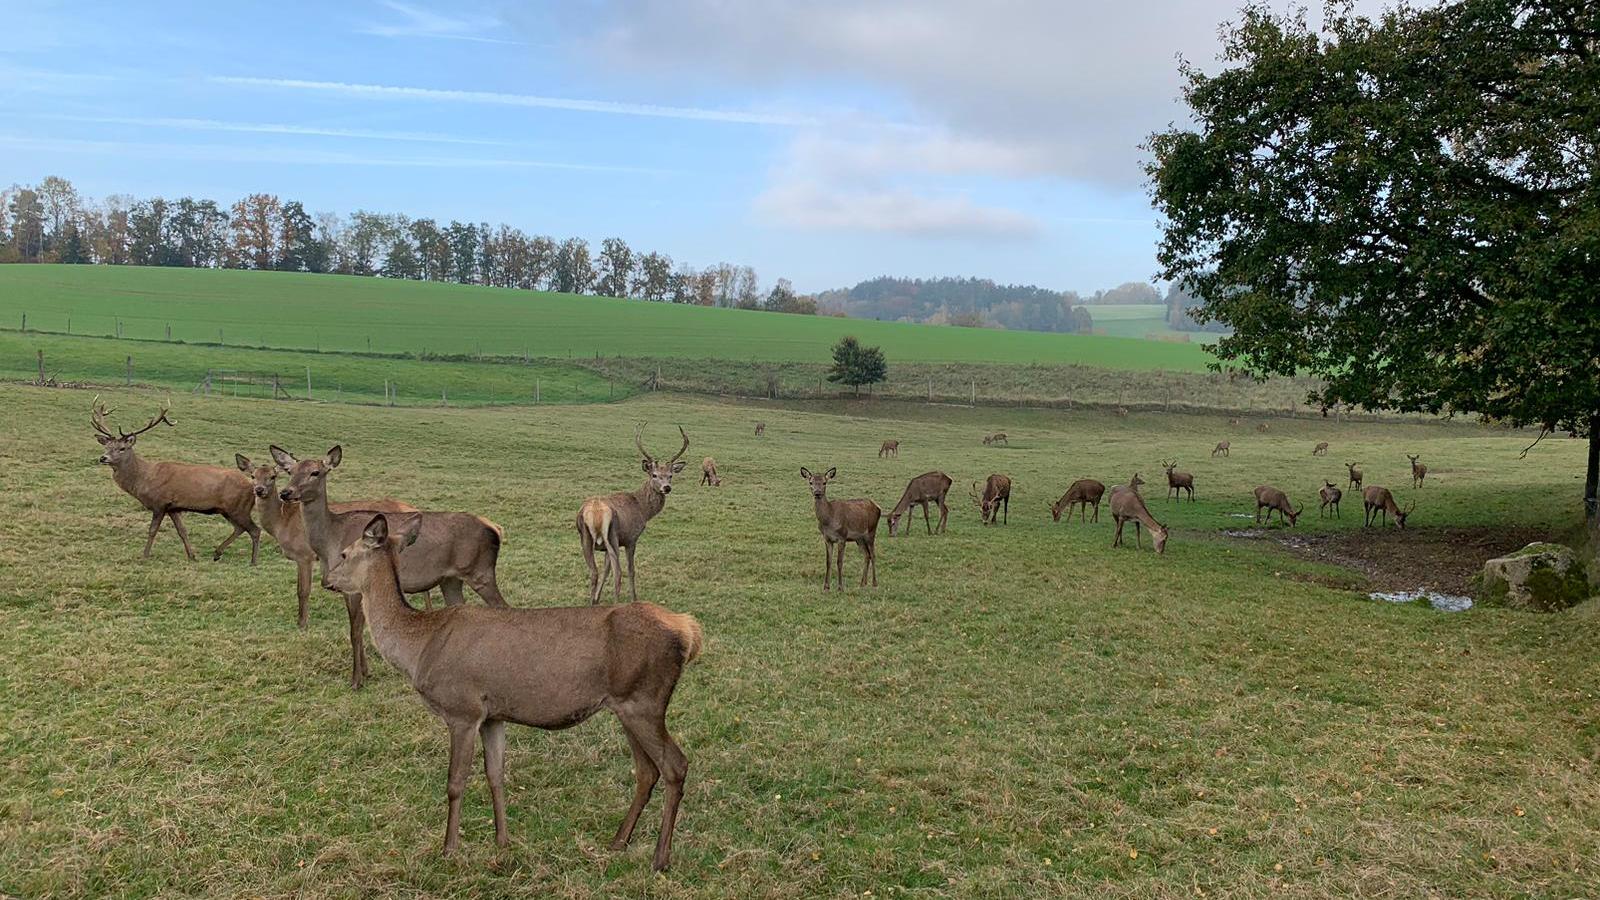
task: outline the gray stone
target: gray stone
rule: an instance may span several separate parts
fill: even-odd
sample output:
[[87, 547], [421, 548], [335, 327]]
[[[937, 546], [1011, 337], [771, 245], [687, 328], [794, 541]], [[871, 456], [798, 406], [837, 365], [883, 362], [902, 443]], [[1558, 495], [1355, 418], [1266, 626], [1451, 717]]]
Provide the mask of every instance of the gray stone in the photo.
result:
[[1486, 561], [1482, 574], [1478, 602], [1483, 605], [1547, 612], [1565, 610], [1590, 597], [1590, 588], [1585, 568], [1573, 550], [1563, 545], [1535, 542], [1513, 553]]

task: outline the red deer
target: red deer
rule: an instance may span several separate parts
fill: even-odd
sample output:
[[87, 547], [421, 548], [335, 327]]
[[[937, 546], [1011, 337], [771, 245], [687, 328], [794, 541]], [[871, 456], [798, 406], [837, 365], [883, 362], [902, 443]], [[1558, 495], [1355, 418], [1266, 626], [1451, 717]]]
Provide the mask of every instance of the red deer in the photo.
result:
[[1118, 418], [1125, 418], [1129, 416], [1129, 410], [1123, 406], [1119, 406], [1115, 408], [1114, 413]]
[[1110, 495], [1110, 509], [1117, 527], [1112, 547], [1121, 547], [1124, 524], [1130, 521], [1134, 522], [1136, 533], [1136, 547], [1142, 547], [1141, 526], [1151, 530], [1155, 552], [1163, 555], [1168, 535], [1168, 529], [1152, 517], [1136, 487], [1143, 483], [1136, 472], [1128, 485], [1120, 485], [1113, 488]]
[[875, 545], [876, 531], [881, 515], [881, 508], [870, 499], [828, 500], [825, 495], [827, 485], [838, 473], [834, 467], [821, 474], [814, 474], [803, 466], [799, 472], [808, 483], [814, 498], [814, 507], [819, 529], [825, 540], [825, 572], [824, 589], [829, 591], [836, 551], [839, 590], [844, 590], [843, 571], [843, 557], [846, 544], [853, 542], [861, 548], [865, 557], [861, 585], [865, 588], [870, 571], [872, 586], [877, 587]]
[[[631, 599], [638, 603], [634, 559], [636, 547], [649, 521], [664, 509], [667, 494], [672, 490], [672, 478], [686, 466], [680, 459], [690, 446], [686, 433], [678, 426], [683, 442], [678, 452], [665, 462], [658, 461], [643, 447], [641, 426], [636, 430], [635, 439], [646, 479], [643, 485], [633, 492], [621, 492], [585, 499], [578, 512], [576, 525], [590, 577], [591, 604], [598, 603], [606, 575], [614, 572], [614, 598], [620, 602], [621, 567], [618, 548], [626, 550]], [[604, 572], [595, 563], [596, 550], [603, 551], [605, 566]]]
[[1324, 487], [1319, 490], [1319, 494], [1321, 502], [1319, 508], [1319, 518], [1326, 513], [1336, 517], [1340, 515], [1339, 505], [1342, 498], [1342, 492], [1332, 481], [1325, 481]]
[[1220, 441], [1216, 445], [1211, 453], [1212, 458], [1218, 455], [1231, 456], [1230, 451], [1231, 443], [1228, 441]]
[[1237, 426], [1241, 424], [1241, 420], [1236, 417], [1230, 417], [1228, 420], [1228, 426]]
[[716, 462], [713, 457], [704, 457], [702, 464], [702, 478], [699, 484], [720, 487], [722, 483], [722, 479], [718, 471]]
[[[925, 518], [925, 527], [930, 535], [936, 531], [931, 526], [930, 504], [936, 504], [941, 511], [940, 524], [936, 532], [944, 534], [948, 516], [947, 495], [953, 481], [943, 472], [934, 471], [918, 476], [910, 481], [888, 518], [888, 532], [891, 537], [895, 536], [900, 519], [909, 513], [911, 507], [921, 504]], [[906, 532], [910, 531], [910, 522], [906, 523]]]
[[1410, 462], [1414, 488], [1421, 488], [1428, 470], [1427, 466], [1419, 463], [1419, 456], [1413, 455], [1407, 455]]
[[173, 427], [166, 404], [148, 423], [134, 432], [111, 433], [105, 420], [111, 413], [96, 396], [92, 405], [91, 422], [103, 451], [98, 462], [111, 467], [115, 484], [153, 513], [142, 558], [148, 558], [163, 518], [170, 518], [190, 561], [196, 560], [182, 515], [188, 512], [205, 515], [223, 515], [233, 526], [233, 532], [213, 550], [214, 562], [242, 532], [251, 535], [251, 566], [258, 561], [260, 530], [251, 517], [253, 502], [250, 481], [235, 471], [221, 467], [171, 462], [152, 462], [139, 457], [134, 448], [139, 436], [162, 424]]
[[1329, 447], [1329, 443], [1324, 441], [1316, 444], [1312, 452], [1312, 456], [1324, 456], [1328, 453]]
[[1356, 467], [1358, 463], [1346, 462], [1349, 478], [1348, 487], [1358, 490], [1362, 489], [1363, 479], [1363, 474], [1361, 470]]
[[1256, 504], [1256, 522], [1260, 525], [1262, 512], [1265, 508], [1268, 525], [1273, 511], [1277, 511], [1280, 518], [1280, 524], [1284, 524], [1287, 515], [1287, 526], [1293, 527], [1297, 522], [1298, 517], [1303, 511], [1303, 503], [1297, 508], [1292, 508], [1288, 497], [1282, 490], [1263, 484], [1254, 489]]
[[1165, 470], [1168, 482], [1168, 499], [1182, 499], [1181, 492], [1187, 491], [1188, 499], [1193, 503], [1193, 474], [1175, 471], [1177, 463], [1174, 459], [1172, 462], [1163, 461], [1161, 465]]
[[983, 439], [983, 444], [987, 446], [995, 444], [1004, 443], [1009, 446], [1007, 434], [1003, 432], [999, 432], [987, 435]]
[[336, 590], [361, 597], [378, 654], [401, 671], [428, 707], [450, 730], [445, 853], [458, 850], [461, 803], [478, 742], [481, 737], [498, 847], [508, 846], [505, 788], [505, 725], [509, 722], [550, 730], [572, 727], [604, 708], [618, 716], [633, 754], [636, 784], [632, 802], [612, 842], [613, 851], [625, 848], [659, 778], [666, 784], [661, 827], [652, 862], [654, 871], [666, 870], [689, 763], [665, 727], [667, 708], [683, 669], [701, 653], [703, 632], [694, 618], [650, 604], [596, 607], [515, 609], [454, 606], [424, 612], [409, 606], [402, 592], [404, 557], [425, 521], [412, 515], [392, 533], [386, 517], [379, 513], [335, 559], [327, 577]]
[[755, 436], [759, 437], [764, 435], [766, 428], [766, 424], [763, 422], [756, 422], [754, 432]]
[[898, 454], [899, 440], [886, 440], [880, 445], [879, 458], [890, 457], [898, 458]]
[[1257, 425], [1256, 430], [1260, 433], [1266, 433], [1270, 431], [1270, 423], [1262, 422]]
[[992, 474], [987, 478], [981, 494], [975, 481], [969, 494], [980, 509], [983, 525], [999, 524], [994, 520], [1001, 517], [1001, 509], [1004, 508], [1005, 520], [1008, 524], [1009, 501], [1012, 483], [1008, 476], [1001, 474]]
[[1066, 511], [1069, 522], [1073, 507], [1079, 505], [1080, 522], [1083, 522], [1089, 508], [1092, 504], [1093, 510], [1092, 522], [1098, 522], [1098, 513], [1101, 500], [1105, 492], [1104, 483], [1091, 479], [1081, 479], [1072, 483], [1062, 497], [1050, 507], [1053, 521], [1059, 522], [1063, 511]]
[[[503, 529], [487, 519], [470, 513], [425, 511], [409, 514], [419, 519], [420, 538], [400, 565], [401, 584], [407, 593], [420, 594], [439, 587], [448, 607], [464, 603], [463, 581], [491, 606], [506, 607], [496, 581], [496, 566], [503, 539]], [[310, 546], [322, 564], [322, 586], [332, 589], [327, 580], [328, 569], [341, 550], [356, 538], [371, 517], [372, 510], [334, 512], [327, 493], [328, 475], [342, 462], [342, 447], [336, 445], [324, 456], [300, 460], [276, 445], [269, 447], [273, 460], [290, 476], [288, 485], [278, 493], [281, 500], [299, 503]], [[360, 689], [368, 672], [363, 635], [363, 609], [359, 593], [344, 592], [352, 652], [352, 688]]]
[[1378, 486], [1373, 486], [1365, 489], [1363, 493], [1364, 509], [1364, 527], [1370, 526], [1382, 515], [1386, 523], [1391, 516], [1396, 526], [1403, 530], [1406, 526], [1407, 517], [1414, 511], [1416, 505], [1415, 501], [1403, 511], [1399, 508], [1389, 490]]

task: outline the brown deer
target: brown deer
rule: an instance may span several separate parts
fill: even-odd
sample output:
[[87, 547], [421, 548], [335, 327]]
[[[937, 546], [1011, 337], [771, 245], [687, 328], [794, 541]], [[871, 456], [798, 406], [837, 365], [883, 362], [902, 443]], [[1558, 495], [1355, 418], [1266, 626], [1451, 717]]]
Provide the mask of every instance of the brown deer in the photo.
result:
[[1084, 522], [1089, 506], [1093, 506], [1093, 516], [1091, 521], [1098, 523], [1098, 513], [1101, 500], [1105, 492], [1105, 484], [1093, 479], [1079, 479], [1071, 484], [1066, 492], [1050, 508], [1053, 521], [1059, 522], [1064, 510], [1069, 520], [1074, 506], [1079, 506], [1080, 523]]
[[[877, 587], [875, 545], [877, 525], [881, 517], [881, 508], [871, 500], [862, 498], [830, 502], [825, 495], [827, 485], [837, 474], [836, 468], [830, 468], [825, 473], [815, 474], [803, 466], [799, 472], [809, 485], [814, 499], [815, 513], [819, 529], [825, 540], [825, 570], [824, 589], [828, 591], [833, 569], [837, 568], [839, 590], [844, 591], [843, 558], [846, 544], [854, 542], [863, 550], [865, 558], [861, 584], [865, 588], [870, 571], [872, 586]], [[837, 563], [835, 567], [835, 544]]]
[[1303, 511], [1303, 503], [1297, 508], [1293, 508], [1286, 494], [1280, 489], [1267, 485], [1262, 485], [1254, 489], [1256, 504], [1256, 523], [1260, 525], [1262, 510], [1266, 510], [1267, 522], [1270, 526], [1270, 518], [1273, 511], [1277, 511], [1280, 518], [1280, 524], [1284, 524], [1287, 516], [1287, 526], [1294, 527], [1299, 516]]
[[[255, 465], [243, 454], [235, 454], [236, 466], [251, 479], [255, 506], [261, 525], [277, 542], [284, 556], [296, 564], [297, 573], [298, 627], [303, 630], [308, 627], [308, 604], [316, 555], [310, 543], [299, 504], [283, 500], [276, 486], [276, 480], [280, 470], [274, 465]], [[336, 513], [360, 511], [409, 513], [418, 511], [409, 504], [390, 499], [329, 504], [330, 510]]]
[[[585, 499], [578, 512], [576, 524], [585, 561], [589, 570], [591, 603], [598, 603], [607, 574], [614, 572], [614, 598], [620, 602], [621, 567], [618, 549], [626, 549], [628, 575], [632, 600], [638, 602], [634, 559], [636, 547], [649, 521], [661, 512], [672, 489], [672, 478], [686, 466], [680, 459], [689, 447], [689, 440], [680, 425], [682, 445], [674, 456], [663, 462], [656, 460], [642, 445], [642, 424], [636, 431], [635, 440], [646, 479], [643, 485], [633, 492], [621, 492]], [[605, 566], [604, 572], [595, 564], [596, 550], [603, 551]]]
[[983, 444], [987, 446], [1003, 443], [1009, 446], [1008, 435], [1003, 432], [999, 432], [987, 435], [983, 439]]
[[1114, 413], [1118, 418], [1127, 418], [1129, 415], [1129, 410], [1123, 406], [1119, 406], [1115, 408]]
[[1163, 461], [1161, 465], [1165, 470], [1168, 483], [1168, 500], [1175, 499], [1182, 499], [1181, 492], [1187, 491], [1188, 499], [1193, 503], [1193, 473], [1176, 472], [1177, 461], [1169, 461]]
[[1141, 526], [1151, 530], [1155, 552], [1163, 555], [1168, 535], [1168, 529], [1152, 517], [1136, 487], [1144, 482], [1136, 472], [1128, 485], [1120, 485], [1113, 488], [1110, 495], [1110, 507], [1116, 526], [1116, 532], [1112, 546], [1121, 547], [1124, 525], [1131, 520], [1135, 526], [1136, 536], [1136, 547], [1142, 548]]
[[759, 437], [765, 435], [766, 423], [762, 422], [756, 422], [754, 432], [755, 436]]
[[1229, 417], [1227, 424], [1230, 426], [1238, 426], [1241, 424], [1241, 420], [1237, 417]]
[[1421, 488], [1428, 470], [1427, 466], [1419, 463], [1419, 455], [1407, 455], [1411, 463], [1411, 469], [1414, 489]]
[[[931, 525], [930, 504], [936, 504], [941, 511], [940, 524], [936, 531], [944, 534], [948, 517], [947, 494], [953, 482], [944, 472], [932, 471], [913, 478], [908, 484], [901, 497], [889, 515], [888, 522], [888, 532], [891, 537], [895, 536], [900, 519], [909, 513], [911, 507], [921, 504], [925, 518], [925, 527], [930, 535], [935, 532]], [[906, 522], [906, 532], [910, 531], [910, 523]]]
[[1316, 444], [1313, 449], [1312, 454], [1314, 456], [1325, 456], [1329, 450], [1329, 443], [1325, 441]]
[[719, 487], [722, 485], [722, 479], [718, 471], [716, 462], [713, 457], [708, 456], [703, 459], [702, 466], [702, 478], [699, 484]]
[[991, 474], [987, 479], [980, 494], [976, 481], [972, 484], [971, 497], [980, 509], [983, 525], [1001, 524], [995, 520], [1001, 519], [1001, 511], [1003, 506], [1006, 524], [1008, 521], [1009, 500], [1013, 481], [1007, 476], [1002, 474]]
[[1226, 457], [1230, 455], [1231, 442], [1226, 440], [1218, 442], [1212, 451], [1210, 456], [1215, 457], [1219, 454]]
[[409, 606], [402, 592], [404, 557], [426, 520], [413, 516], [391, 532], [387, 517], [378, 513], [335, 559], [327, 577], [336, 590], [361, 597], [378, 654], [403, 672], [426, 705], [450, 730], [445, 853], [458, 850], [462, 799], [479, 739], [482, 743], [498, 847], [508, 846], [505, 788], [506, 722], [555, 731], [576, 725], [602, 709], [611, 709], [620, 721], [633, 754], [636, 783], [633, 800], [610, 846], [614, 851], [625, 848], [658, 780], [666, 782], [661, 827], [652, 862], [655, 872], [667, 868], [688, 765], [685, 755], [665, 727], [667, 708], [684, 667], [699, 655], [704, 639], [696, 619], [650, 604], [575, 608], [495, 609], [455, 606], [424, 612]]
[[98, 462], [111, 467], [115, 484], [153, 513], [142, 558], [148, 558], [163, 518], [170, 518], [190, 562], [196, 559], [182, 515], [188, 512], [204, 515], [221, 515], [233, 525], [233, 532], [216, 547], [211, 558], [215, 561], [242, 532], [251, 535], [251, 566], [258, 561], [260, 530], [251, 517], [253, 502], [250, 482], [235, 471], [221, 467], [163, 461], [155, 463], [141, 458], [134, 449], [139, 436], [162, 424], [175, 428], [164, 403], [157, 415], [135, 432], [112, 434], [104, 420], [111, 414], [97, 396], [92, 403], [91, 422], [103, 450]]
[[1363, 482], [1363, 474], [1361, 470], [1357, 468], [1358, 463], [1348, 462], [1346, 464], [1348, 471], [1349, 481], [1347, 486], [1356, 490], [1361, 490]]
[[1371, 486], [1363, 490], [1364, 512], [1364, 528], [1374, 524], [1381, 514], [1386, 524], [1391, 516], [1396, 526], [1403, 530], [1406, 526], [1407, 517], [1414, 511], [1416, 505], [1415, 501], [1403, 511], [1399, 508], [1389, 490], [1379, 486]]
[[1262, 422], [1256, 426], [1256, 431], [1259, 433], [1268, 433], [1270, 430], [1270, 423]]
[[882, 443], [878, 454], [880, 458], [889, 457], [898, 458], [899, 440], [887, 440]]
[[[425, 511], [409, 514], [418, 518], [421, 536], [399, 567], [402, 586], [407, 593], [420, 594], [439, 587], [448, 607], [464, 603], [463, 581], [491, 606], [506, 607], [496, 581], [496, 566], [503, 539], [503, 529], [487, 519], [470, 513]], [[287, 486], [278, 492], [281, 500], [299, 503], [310, 546], [322, 564], [322, 584], [328, 589], [327, 572], [338, 553], [358, 536], [371, 517], [371, 510], [334, 512], [327, 494], [328, 475], [342, 462], [342, 448], [336, 444], [325, 456], [300, 460], [276, 444], [269, 448], [273, 460], [290, 476]], [[368, 672], [363, 635], [363, 609], [359, 593], [345, 592], [352, 653], [351, 688], [360, 689]]]
[[1319, 490], [1320, 503], [1319, 510], [1319, 518], [1325, 514], [1341, 518], [1339, 505], [1342, 498], [1342, 492], [1332, 481], [1325, 481], [1325, 485]]

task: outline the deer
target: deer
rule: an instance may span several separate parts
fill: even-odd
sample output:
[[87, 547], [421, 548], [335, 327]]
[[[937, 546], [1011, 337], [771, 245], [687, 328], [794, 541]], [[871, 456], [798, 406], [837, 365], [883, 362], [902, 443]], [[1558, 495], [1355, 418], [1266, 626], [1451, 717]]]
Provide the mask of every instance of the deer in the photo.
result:
[[1231, 442], [1225, 440], [1217, 443], [1211, 453], [1213, 458], [1219, 455], [1226, 457], [1230, 455]]
[[[409, 514], [419, 519], [419, 538], [399, 567], [401, 585], [407, 593], [420, 594], [439, 587], [448, 608], [464, 604], [463, 583], [470, 585], [489, 607], [507, 606], [497, 586], [496, 567], [503, 540], [503, 528], [486, 518], [466, 512], [423, 511]], [[322, 586], [331, 589], [327, 573], [332, 563], [371, 518], [371, 510], [334, 512], [327, 493], [330, 473], [342, 463], [342, 446], [334, 445], [324, 456], [299, 459], [275, 444], [268, 449], [274, 461], [289, 477], [288, 485], [279, 491], [280, 500], [299, 503], [308, 541], [322, 566]], [[363, 634], [364, 616], [360, 593], [340, 591], [345, 597], [352, 654], [351, 688], [361, 689], [368, 671]]]
[[[845, 544], [853, 542], [861, 548], [865, 556], [861, 585], [865, 588], [870, 571], [872, 587], [877, 587], [875, 544], [877, 526], [881, 516], [881, 508], [869, 499], [860, 498], [840, 501], [827, 500], [825, 493], [828, 483], [838, 476], [836, 467], [830, 467], [826, 472], [817, 474], [802, 466], [800, 473], [803, 480], [807, 481], [813, 495], [815, 513], [819, 529], [825, 541], [825, 569], [824, 590], [828, 591], [833, 569], [837, 567], [839, 591], [844, 591], [843, 564]], [[835, 544], [837, 563], [835, 567]]]
[[[298, 629], [305, 630], [308, 626], [308, 604], [316, 555], [309, 541], [299, 503], [282, 500], [276, 485], [276, 479], [280, 471], [276, 465], [255, 465], [246, 455], [235, 453], [236, 467], [250, 478], [256, 511], [261, 525], [275, 540], [284, 556], [295, 563], [297, 571]], [[385, 499], [330, 504], [330, 510], [336, 513], [362, 511], [408, 513], [417, 511], [415, 507], [400, 501]]]
[[249, 481], [233, 470], [222, 467], [165, 461], [153, 462], [140, 458], [135, 449], [139, 436], [162, 424], [175, 428], [166, 404], [142, 427], [130, 433], [119, 428], [112, 434], [105, 420], [112, 414], [96, 395], [92, 403], [91, 423], [103, 451], [97, 462], [110, 467], [115, 484], [153, 514], [142, 556], [148, 560], [162, 520], [169, 518], [182, 543], [187, 559], [192, 562], [197, 558], [189, 540], [182, 514], [221, 515], [233, 526], [233, 532], [216, 547], [211, 558], [219, 561], [225, 549], [241, 534], [248, 533], [251, 540], [251, 566], [257, 565], [261, 530], [252, 519], [253, 498]]
[[1319, 490], [1320, 503], [1319, 510], [1319, 517], [1328, 514], [1334, 516], [1339, 516], [1339, 505], [1342, 498], [1342, 491], [1331, 481], [1325, 481], [1325, 485]]
[[[930, 471], [912, 479], [889, 515], [888, 522], [889, 537], [895, 536], [900, 519], [909, 513], [911, 507], [921, 504], [925, 518], [925, 527], [930, 535], [936, 532], [931, 525], [930, 504], [937, 504], [941, 514], [937, 533], [945, 533], [948, 516], [947, 496], [953, 482], [944, 472]], [[905, 529], [908, 534], [911, 526], [908, 521]]]
[[1136, 472], [1127, 485], [1120, 485], [1113, 488], [1110, 495], [1110, 508], [1116, 527], [1112, 547], [1121, 547], [1124, 524], [1132, 520], [1136, 529], [1136, 548], [1142, 548], [1141, 526], [1150, 530], [1152, 534], [1154, 550], [1158, 555], [1163, 554], [1168, 536], [1168, 528], [1157, 521], [1149, 512], [1144, 501], [1137, 488], [1143, 481]]
[[1241, 424], [1241, 420], [1237, 417], [1231, 417], [1227, 420], [1227, 424], [1232, 427], [1236, 427]]
[[699, 484], [719, 487], [722, 485], [722, 479], [718, 471], [716, 462], [713, 457], [708, 456], [703, 459], [702, 466], [702, 478]]
[[1270, 423], [1266, 422], [1261, 422], [1256, 427], [1256, 431], [1259, 433], [1268, 433], [1270, 430]]
[[1371, 486], [1363, 490], [1364, 512], [1364, 528], [1374, 524], [1381, 514], [1386, 524], [1391, 516], [1396, 526], [1401, 530], [1405, 530], [1407, 518], [1414, 510], [1416, 506], [1415, 500], [1404, 510], [1400, 510], [1389, 489], [1378, 486]]
[[1428, 470], [1427, 466], [1419, 463], [1419, 455], [1407, 455], [1411, 465], [1411, 469], [1414, 489], [1421, 488]]
[[1329, 450], [1329, 443], [1325, 441], [1319, 442], [1314, 446], [1311, 456], [1326, 456]]
[[1008, 435], [1003, 432], [999, 432], [987, 435], [983, 439], [983, 444], [986, 446], [1003, 443], [1009, 446]]
[[[680, 460], [689, 447], [689, 440], [681, 425], [682, 446], [669, 460], [659, 461], [646, 450], [642, 442], [643, 424], [635, 431], [635, 441], [646, 481], [636, 490], [586, 498], [578, 511], [576, 525], [585, 561], [590, 574], [590, 604], [598, 604], [607, 574], [614, 573], [614, 599], [620, 602], [621, 570], [619, 552], [625, 549], [632, 601], [638, 602], [634, 559], [636, 547], [649, 521], [664, 509], [667, 495], [671, 493], [673, 476], [682, 471], [686, 464]], [[595, 551], [603, 551], [605, 567], [603, 571], [595, 563]]]
[[461, 801], [481, 738], [498, 848], [508, 846], [505, 787], [506, 723], [556, 731], [579, 724], [603, 708], [616, 714], [633, 754], [636, 783], [632, 801], [610, 846], [615, 851], [625, 849], [658, 781], [665, 782], [661, 826], [652, 861], [653, 872], [667, 869], [689, 760], [666, 729], [666, 713], [675, 688], [686, 666], [699, 656], [705, 639], [695, 618], [646, 603], [558, 608], [484, 608], [456, 606], [421, 612], [407, 603], [403, 590], [405, 560], [426, 520], [411, 515], [393, 531], [385, 514], [371, 515], [353, 541], [336, 554], [327, 577], [334, 589], [362, 598], [366, 621], [379, 655], [402, 672], [426, 705], [447, 727], [450, 737], [444, 853], [460, 848]]
[[1165, 470], [1168, 482], [1168, 500], [1175, 499], [1182, 499], [1181, 492], [1187, 491], [1189, 500], [1193, 503], [1193, 473], [1176, 472], [1177, 461], [1169, 461], [1163, 461], [1161, 465]]
[[1254, 489], [1256, 504], [1256, 523], [1261, 525], [1261, 515], [1264, 508], [1266, 512], [1267, 522], [1270, 526], [1270, 518], [1273, 511], [1277, 511], [1280, 518], [1280, 524], [1284, 524], [1286, 516], [1288, 527], [1294, 527], [1299, 516], [1303, 511], [1303, 503], [1297, 508], [1292, 508], [1288, 497], [1281, 489], [1268, 485], [1261, 485]]
[[762, 422], [756, 422], [755, 424], [754, 433], [756, 437], [764, 436], [766, 428], [766, 423]]
[[1346, 463], [1349, 479], [1347, 487], [1357, 490], [1361, 490], [1363, 482], [1363, 474], [1361, 470], [1357, 468], [1358, 463], [1350, 462]]
[[1000, 524], [1001, 511], [1004, 507], [1005, 520], [1008, 524], [1009, 501], [1012, 483], [1008, 476], [1001, 474], [991, 474], [987, 479], [980, 494], [977, 482], [973, 482], [970, 495], [979, 508], [983, 525]]
[[1127, 418], [1129, 415], [1129, 410], [1124, 406], [1119, 406], [1114, 409], [1114, 415], [1120, 418]]
[[879, 454], [879, 458], [891, 457], [898, 458], [899, 440], [886, 440], [881, 443]]
[[1071, 484], [1061, 498], [1050, 506], [1053, 521], [1059, 522], [1063, 511], [1066, 511], [1069, 523], [1074, 505], [1079, 507], [1080, 523], [1082, 523], [1091, 504], [1093, 508], [1092, 521], [1097, 523], [1100, 503], [1105, 491], [1105, 486], [1102, 482], [1092, 479], [1079, 479]]

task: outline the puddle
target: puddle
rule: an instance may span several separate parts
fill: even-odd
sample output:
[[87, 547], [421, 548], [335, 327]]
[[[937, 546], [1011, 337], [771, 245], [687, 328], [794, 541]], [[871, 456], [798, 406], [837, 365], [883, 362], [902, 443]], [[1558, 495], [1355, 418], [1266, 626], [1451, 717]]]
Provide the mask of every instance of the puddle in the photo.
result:
[[1437, 610], [1444, 612], [1461, 612], [1470, 609], [1473, 605], [1471, 598], [1441, 593], [1429, 590], [1416, 590], [1412, 591], [1379, 591], [1368, 594], [1371, 599], [1394, 603], [1408, 603], [1424, 598]]
[[1254, 529], [1238, 529], [1234, 530], [1224, 530], [1222, 534], [1229, 537], [1252, 539], [1259, 538], [1267, 536], [1268, 532], [1264, 530]]
[[1228, 517], [1240, 519], [1253, 519], [1258, 518], [1249, 514], [1239, 513], [1228, 514]]

